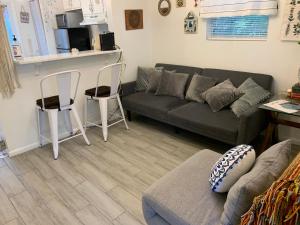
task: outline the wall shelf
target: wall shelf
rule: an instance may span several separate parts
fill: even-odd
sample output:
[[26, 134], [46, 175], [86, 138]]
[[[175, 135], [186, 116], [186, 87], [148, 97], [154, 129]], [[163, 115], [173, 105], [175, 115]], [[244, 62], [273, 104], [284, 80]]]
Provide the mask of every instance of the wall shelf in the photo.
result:
[[92, 56], [105, 55], [110, 54], [119, 53], [123, 50], [117, 49], [119, 50], [107, 51], [92, 50], [90, 51], [84, 51], [77, 53], [65, 53], [52, 55], [38, 56], [32, 57], [28, 57], [20, 59], [14, 60], [15, 64], [19, 65], [36, 64], [46, 62], [56, 61], [70, 59], [85, 57]]

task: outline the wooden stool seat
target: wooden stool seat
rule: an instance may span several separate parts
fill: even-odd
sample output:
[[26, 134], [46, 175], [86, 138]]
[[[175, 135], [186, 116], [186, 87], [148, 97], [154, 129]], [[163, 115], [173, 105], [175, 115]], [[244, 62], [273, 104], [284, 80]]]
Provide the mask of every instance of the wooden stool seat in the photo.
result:
[[[45, 109], [59, 109], [57, 110], [61, 111], [60, 106], [59, 96], [53, 96], [45, 98], [44, 99]], [[43, 104], [42, 99], [38, 99], [36, 102], [36, 105], [40, 107], [41, 109], [43, 108]], [[74, 100], [72, 99], [70, 99], [70, 104], [71, 106], [74, 102]]]
[[[100, 86], [97, 88], [92, 88], [85, 91], [85, 95], [88, 96], [93, 97], [91, 98], [95, 97], [109, 97], [110, 96], [110, 92], [111, 90], [110, 86]], [[96, 95], [96, 89], [97, 91], [97, 96]]]

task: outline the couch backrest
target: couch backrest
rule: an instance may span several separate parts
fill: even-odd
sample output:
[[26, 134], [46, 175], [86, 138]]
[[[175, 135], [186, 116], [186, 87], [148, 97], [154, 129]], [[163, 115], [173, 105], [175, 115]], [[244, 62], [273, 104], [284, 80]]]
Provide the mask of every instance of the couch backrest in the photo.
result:
[[194, 75], [195, 73], [202, 74], [203, 70], [202, 68], [192, 67], [179, 65], [165, 64], [160, 63], [156, 64], [156, 67], [163, 67], [167, 70], [176, 70], [176, 72], [181, 73], [187, 73], [191, 75]]
[[205, 76], [213, 77], [219, 80], [218, 81], [218, 82], [222, 82], [226, 80], [226, 79], [230, 79], [235, 86], [238, 87], [247, 79], [250, 77], [259, 85], [265, 89], [271, 91], [272, 89], [273, 77], [269, 75], [253, 73], [236, 71], [229, 70], [211, 69], [204, 69], [202, 75]]
[[176, 72], [183, 73], [187, 73], [191, 75], [193, 75], [196, 73], [200, 74], [204, 76], [212, 77], [217, 78], [218, 82], [222, 82], [227, 79], [230, 79], [235, 86], [238, 87], [248, 78], [250, 77], [258, 84], [267, 90], [272, 91], [273, 77], [269, 75], [246, 72], [228, 70], [214, 69], [207, 68], [205, 69], [201, 68], [178, 65], [176, 65], [159, 63], [155, 65], [157, 66], [155, 67], [163, 67], [168, 70], [176, 70]]

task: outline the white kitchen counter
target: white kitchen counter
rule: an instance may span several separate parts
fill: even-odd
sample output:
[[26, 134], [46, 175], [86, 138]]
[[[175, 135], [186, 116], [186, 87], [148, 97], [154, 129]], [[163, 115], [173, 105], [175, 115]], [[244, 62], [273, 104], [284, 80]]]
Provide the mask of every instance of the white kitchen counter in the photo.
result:
[[78, 53], [64, 53], [52, 55], [39, 56], [31, 57], [27, 57], [19, 59], [14, 61], [17, 64], [22, 65], [40, 63], [54, 61], [69, 59], [92, 56], [102, 55], [109, 54], [118, 53], [122, 51], [123, 50], [104, 51], [95, 50], [91, 50], [89, 51], [82, 51]]

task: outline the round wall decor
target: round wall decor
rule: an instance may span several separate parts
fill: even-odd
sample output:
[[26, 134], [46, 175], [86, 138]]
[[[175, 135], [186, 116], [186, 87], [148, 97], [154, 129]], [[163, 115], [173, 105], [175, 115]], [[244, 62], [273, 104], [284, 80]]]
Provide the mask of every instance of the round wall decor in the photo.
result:
[[158, 9], [159, 13], [163, 16], [165, 16], [169, 15], [169, 14], [171, 10], [171, 4], [170, 0], [159, 0], [158, 7]]

